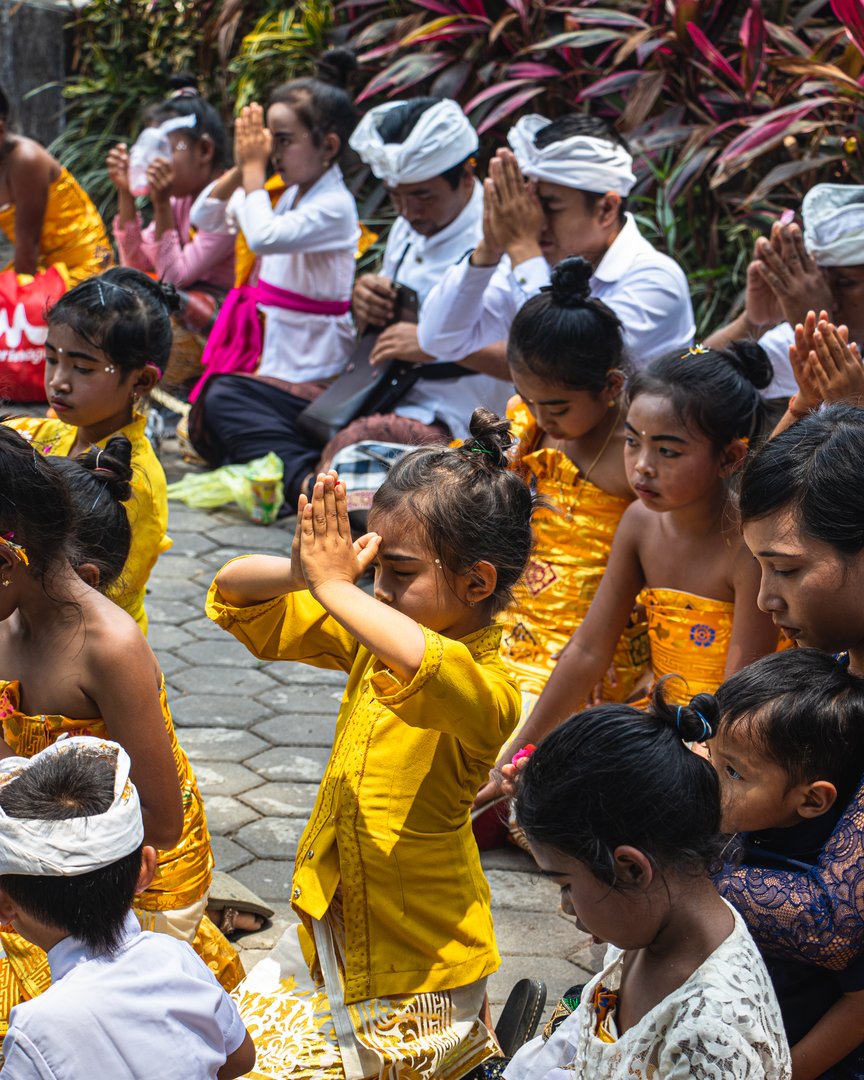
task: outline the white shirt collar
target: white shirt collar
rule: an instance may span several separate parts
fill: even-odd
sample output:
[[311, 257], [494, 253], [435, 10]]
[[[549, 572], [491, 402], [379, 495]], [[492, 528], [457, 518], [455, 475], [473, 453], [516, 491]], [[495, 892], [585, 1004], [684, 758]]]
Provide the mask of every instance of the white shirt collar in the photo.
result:
[[641, 234], [633, 216], [628, 211], [624, 226], [606, 252], [594, 272], [593, 277], [605, 283], [613, 283], [621, 279], [629, 269], [639, 251], [650, 244]]
[[[334, 189], [344, 186], [343, 175], [339, 164], [334, 164], [326, 170], [304, 194], [301, 198], [300, 202]], [[277, 205], [281, 206], [286, 202], [291, 205], [296, 197], [298, 185], [295, 184], [287, 188], [280, 197]]]
[[[48, 951], [47, 956], [51, 973], [51, 982], [57, 982], [78, 965], [92, 960], [96, 956], [84, 942], [71, 935], [63, 939]], [[141, 933], [141, 926], [131, 909], [127, 914], [121, 934], [121, 949]]]

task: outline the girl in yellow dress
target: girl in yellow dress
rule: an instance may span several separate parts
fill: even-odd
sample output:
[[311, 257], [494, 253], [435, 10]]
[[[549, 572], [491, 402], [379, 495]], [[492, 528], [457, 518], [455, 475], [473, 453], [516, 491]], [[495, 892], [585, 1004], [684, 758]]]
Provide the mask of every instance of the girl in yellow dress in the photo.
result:
[[[487, 977], [499, 966], [486, 883], [468, 816], [474, 795], [519, 718], [519, 694], [498, 657], [501, 629], [494, 621], [525, 567], [531, 544], [532, 496], [507, 466], [508, 423], [478, 409], [471, 420], [471, 438], [459, 448], [431, 447], [414, 450], [394, 465], [372, 502], [368, 534], [352, 546], [344, 489], [334, 473], [319, 474], [310, 504], [302, 497], [291, 559], [249, 555], [221, 569], [208, 598], [207, 613], [260, 658], [294, 660], [349, 673], [333, 746], [310, 820], [298, 845], [291, 894], [301, 925], [290, 929], [271, 957], [254, 969], [235, 995], [257, 1049], [256, 1078], [348, 1080], [370, 1077], [456, 1079], [497, 1051], [482, 1018]], [[374, 598], [354, 583], [375, 562]]]
[[[557, 657], [586, 614], [604, 573], [618, 522], [634, 496], [624, 468], [623, 346], [620, 321], [610, 309], [590, 295], [591, 264], [577, 257], [564, 260], [552, 273], [551, 289], [529, 300], [515, 317], [508, 341], [508, 363], [517, 394], [508, 407], [512, 434], [517, 438], [516, 465], [540, 499], [533, 520], [535, 543], [525, 576], [515, 591], [514, 602], [503, 617], [502, 658], [522, 691], [525, 717], [546, 683]], [[614, 677], [606, 680], [603, 696], [606, 700], [626, 700], [645, 664], [645, 636], [631, 633], [619, 640], [614, 659]]]
[[[655, 678], [672, 673], [683, 677], [669, 684], [666, 696], [674, 702], [687, 702], [694, 693], [715, 690], [724, 677], [777, 648], [777, 632], [769, 617], [757, 609], [758, 568], [743, 543], [729, 499], [728, 481], [746, 456], [748, 441], [759, 429], [764, 411], [758, 391], [769, 384], [772, 369], [762, 349], [750, 343], [738, 343], [726, 350], [694, 349], [661, 357], [631, 377], [623, 463], [637, 500], [625, 511], [614, 540], [606, 572], [584, 621], [566, 646], [526, 725], [500, 758], [503, 764], [523, 745], [535, 743], [577, 709], [609, 667], [617, 641], [638, 597], [647, 609], [651, 669]], [[492, 781], [500, 783], [497, 769]]]
[[111, 435], [124, 434], [132, 444], [132, 496], [127, 508], [133, 533], [125, 569], [108, 594], [129, 613], [146, 633], [148, 623], [144, 605], [147, 579], [160, 553], [172, 546], [166, 534], [168, 515], [165, 474], [145, 432], [146, 420], [136, 406], [160, 378], [171, 351], [172, 335], [170, 314], [177, 297], [136, 269], [116, 268], [87, 281], [63, 296], [49, 312], [46, 348], [45, 392], [55, 416], [47, 418], [17, 418], [7, 421], [45, 455], [75, 457], [94, 446], [103, 449]]
[[[136, 899], [136, 913], [145, 929], [166, 932], [193, 945], [229, 990], [243, 977], [237, 953], [204, 914], [213, 862], [203, 804], [191, 766], [175, 735], [158, 662], [132, 619], [84, 581], [66, 556], [71, 555], [86, 578], [122, 567], [130, 526], [123, 527], [123, 499], [130, 494], [130, 448], [115, 438], [107, 449], [90, 451], [79, 483], [92, 495], [89, 514], [102, 522], [101, 541], [115, 551], [82, 552], [82, 537], [67, 487], [68, 469], [55, 469], [12, 430], [0, 428], [0, 576], [0, 721], [3, 738], [0, 755], [32, 756], [65, 733], [111, 738], [125, 747], [132, 761], [132, 776], [141, 797], [146, 842], [159, 849], [156, 875], [147, 890]], [[45, 953], [10, 931], [0, 933], [0, 1036], [4, 1033], [10, 1007], [45, 990], [51, 982]]]
[[15, 248], [11, 268], [19, 274], [34, 275], [55, 265], [69, 286], [100, 272], [113, 263], [112, 252], [102, 219], [92, 202], [68, 171], [38, 143], [8, 130], [9, 103], [5, 93], [0, 88], [0, 229]]

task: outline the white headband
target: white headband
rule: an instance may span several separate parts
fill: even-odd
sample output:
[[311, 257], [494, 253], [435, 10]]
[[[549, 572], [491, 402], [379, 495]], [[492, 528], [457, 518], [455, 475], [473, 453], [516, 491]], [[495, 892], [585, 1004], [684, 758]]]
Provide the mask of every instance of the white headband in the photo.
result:
[[30, 876], [75, 876], [108, 866], [136, 850], [143, 843], [144, 833], [138, 793], [129, 779], [130, 759], [123, 748], [110, 741], [87, 736], [61, 738], [30, 759], [8, 758], [0, 762], [0, 785], [9, 783], [46, 756], [66, 753], [78, 747], [102, 754], [117, 752], [113, 803], [103, 814], [59, 820], [27, 819], [7, 816], [0, 807], [0, 874], [16, 874]]
[[521, 118], [508, 132], [508, 141], [515, 154], [523, 175], [533, 180], [544, 181], [575, 189], [603, 194], [610, 191], [626, 198], [637, 181], [633, 171], [633, 159], [623, 146], [602, 139], [581, 135], [566, 137], [539, 149], [535, 144], [535, 136], [552, 122], [536, 113]]
[[864, 186], [832, 184], [817, 184], [806, 193], [802, 205], [802, 214], [804, 221], [804, 239], [807, 250], [822, 267], [864, 265]]
[[370, 109], [360, 121], [349, 140], [349, 145], [372, 170], [376, 177], [393, 187], [403, 184], [419, 183], [438, 176], [465, 160], [478, 150], [479, 142], [477, 134], [460, 107], [455, 101], [445, 99], [431, 106], [421, 114], [403, 143], [384, 143], [378, 129], [379, 123], [392, 109], [405, 106], [408, 102], [394, 101]]

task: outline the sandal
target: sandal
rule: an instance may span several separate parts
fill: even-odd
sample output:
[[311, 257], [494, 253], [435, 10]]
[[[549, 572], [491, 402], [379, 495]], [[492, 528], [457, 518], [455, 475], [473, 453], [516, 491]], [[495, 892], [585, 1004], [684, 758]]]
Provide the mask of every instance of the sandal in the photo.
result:
[[[207, 914], [227, 938], [233, 935], [258, 932], [274, 914], [274, 910], [238, 881], [224, 872], [214, 870], [207, 905]], [[255, 915], [262, 919], [262, 926], [249, 930], [236, 927], [236, 917], [241, 914]]]

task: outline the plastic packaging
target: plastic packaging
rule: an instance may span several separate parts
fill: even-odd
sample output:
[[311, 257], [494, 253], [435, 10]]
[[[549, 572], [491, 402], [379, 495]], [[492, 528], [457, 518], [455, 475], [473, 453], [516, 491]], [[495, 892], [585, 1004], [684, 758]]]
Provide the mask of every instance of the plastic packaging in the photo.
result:
[[195, 127], [198, 119], [194, 116], [173, 117], [158, 126], [144, 127], [130, 151], [129, 160], [129, 181], [130, 191], [133, 196], [141, 196], [149, 194], [149, 185], [146, 174], [151, 163], [158, 158], [170, 161], [173, 155], [173, 147], [167, 135], [172, 131]]
[[168, 486], [167, 498], [183, 501], [187, 506], [201, 508], [214, 508], [234, 502], [240, 506], [252, 521], [258, 524], [270, 524], [275, 521], [284, 502], [283, 475], [283, 462], [275, 453], [271, 452], [265, 456], [247, 463], [224, 466], [210, 472], [186, 475], [183, 479]]

